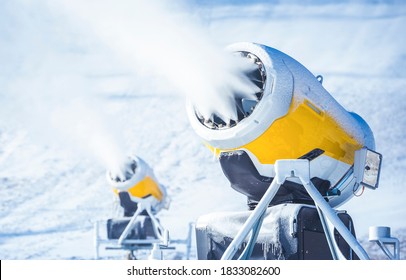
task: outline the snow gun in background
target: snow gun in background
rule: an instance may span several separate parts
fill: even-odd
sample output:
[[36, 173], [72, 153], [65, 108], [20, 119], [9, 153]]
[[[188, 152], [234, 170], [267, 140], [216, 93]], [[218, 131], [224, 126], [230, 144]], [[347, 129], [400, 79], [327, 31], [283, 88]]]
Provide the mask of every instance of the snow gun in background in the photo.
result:
[[129, 252], [128, 259], [136, 259], [136, 251], [149, 251], [149, 258], [154, 259], [162, 259], [162, 249], [175, 249], [169, 246], [170, 243], [183, 243], [187, 245], [186, 257], [189, 258], [190, 248], [190, 233], [186, 240], [169, 240], [169, 232], [162, 225], [156, 215], [160, 210], [169, 208], [170, 200], [164, 186], [158, 183], [152, 169], [145, 161], [138, 157], [130, 157], [118, 175], [111, 171], [107, 171], [107, 180], [114, 192], [118, 197], [123, 213], [123, 217], [115, 217], [103, 222], [107, 231], [106, 237], [102, 238], [99, 231], [101, 222], [97, 222], [95, 226], [95, 236], [96, 258], [99, 259], [99, 248], [101, 244], [109, 244], [105, 249], [124, 250]]
[[106, 175], [108, 182], [113, 189], [114, 193], [119, 197], [120, 204], [124, 211], [124, 216], [132, 216], [136, 212], [139, 203], [148, 201], [152, 213], [157, 213], [163, 208], [169, 208], [169, 202], [165, 187], [159, 184], [150, 166], [145, 161], [138, 157], [131, 157], [125, 165], [122, 175], [114, 174], [109, 170]]
[[[357, 258], [368, 259], [367, 255], [355, 238], [354, 227], [350, 216], [334, 209], [360, 193], [366, 188], [376, 189], [378, 185], [382, 156], [376, 152], [373, 133], [366, 122], [356, 114], [345, 110], [322, 86], [323, 77], [314, 75], [301, 64], [286, 54], [267, 46], [251, 43], [238, 43], [227, 47], [228, 51], [249, 61], [255, 67], [245, 74], [259, 89], [251, 99], [235, 91], [234, 100], [238, 118], [227, 122], [214, 112], [209, 119], [199, 112], [198, 104], [187, 103], [188, 116], [195, 131], [218, 158], [222, 169], [234, 189], [247, 197], [250, 211], [243, 215], [246, 221], [238, 232], [230, 232], [220, 227], [222, 215], [208, 216], [199, 219], [197, 226], [198, 254], [201, 259], [232, 259], [238, 250], [241, 259], [255, 258], [314, 259], [353, 259]], [[386, 228], [373, 228], [372, 232], [385, 232], [378, 243], [385, 239], [392, 242]], [[227, 216], [223, 218], [238, 223], [242, 217]], [[261, 225], [267, 223], [270, 233], [261, 231]], [[231, 239], [226, 249], [221, 243]], [[393, 258], [398, 258], [398, 249], [394, 250]], [[278, 237], [269, 244], [270, 236]], [[240, 250], [242, 243], [246, 244], [244, 251]]]

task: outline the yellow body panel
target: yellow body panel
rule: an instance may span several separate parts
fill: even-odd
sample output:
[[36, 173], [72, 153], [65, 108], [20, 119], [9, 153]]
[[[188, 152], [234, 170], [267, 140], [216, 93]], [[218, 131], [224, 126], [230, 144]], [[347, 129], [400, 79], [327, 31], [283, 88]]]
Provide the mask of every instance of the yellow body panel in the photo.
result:
[[[326, 155], [330, 157], [351, 165], [353, 164], [355, 150], [362, 148], [362, 145], [352, 137], [328, 114], [307, 100], [296, 106], [293, 99], [287, 115], [276, 120], [261, 136], [249, 143], [241, 147], [238, 147], [231, 150], [239, 150], [244, 149], [248, 150], [256, 156], [260, 163], [265, 164], [274, 164], [277, 159], [293, 159], [298, 158], [317, 148], [324, 150]], [[209, 146], [209, 148], [217, 154], [223, 151], [231, 151], [229, 150], [219, 150]]]
[[[130, 195], [135, 197], [142, 198], [148, 195], [150, 195], [154, 196], [157, 200], [161, 201], [163, 195], [159, 187], [155, 181], [151, 178], [147, 176], [145, 178], [132, 187], [127, 190], [130, 194]], [[114, 191], [117, 195], [119, 191], [115, 189], [114, 190]]]

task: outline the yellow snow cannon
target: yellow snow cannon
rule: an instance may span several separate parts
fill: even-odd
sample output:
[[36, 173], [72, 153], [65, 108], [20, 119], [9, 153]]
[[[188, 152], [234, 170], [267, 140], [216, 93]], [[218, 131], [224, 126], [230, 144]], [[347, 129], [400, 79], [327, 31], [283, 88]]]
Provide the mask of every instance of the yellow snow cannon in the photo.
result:
[[[352, 197], [364, 186], [377, 188], [381, 155], [374, 152], [375, 146], [373, 133], [368, 125], [360, 116], [345, 109], [329, 94], [322, 84], [322, 77], [314, 75], [297, 61], [284, 53], [268, 46], [252, 43], [237, 43], [226, 47], [228, 51], [249, 61], [254, 67], [244, 74], [259, 88], [257, 92], [250, 98], [235, 91], [234, 99], [238, 118], [224, 121], [219, 114], [214, 113], [208, 118], [199, 112], [199, 105], [188, 101], [187, 106], [188, 117], [193, 128], [211, 150], [219, 159], [223, 171], [234, 189], [246, 195], [250, 208], [254, 208], [275, 177], [274, 164], [278, 159], [309, 159], [311, 180], [318, 190], [329, 202], [330, 206], [335, 207], [342, 204]], [[298, 179], [290, 178], [281, 186], [270, 205], [285, 203], [313, 203]], [[375, 159], [373, 169], [365, 164], [367, 151]], [[369, 172], [375, 178], [367, 184], [361, 178]], [[360, 159], [358, 165], [354, 166], [356, 153]]]
[[109, 184], [113, 187], [113, 191], [119, 196], [120, 203], [124, 210], [124, 216], [128, 217], [133, 215], [137, 209], [137, 205], [142, 201], [148, 201], [148, 204], [151, 205], [151, 210], [156, 213], [163, 208], [168, 208], [168, 201], [165, 187], [159, 184], [150, 166], [143, 160], [136, 156], [127, 158], [129, 159], [125, 164], [120, 175], [116, 174], [117, 172], [108, 171], [106, 176]]

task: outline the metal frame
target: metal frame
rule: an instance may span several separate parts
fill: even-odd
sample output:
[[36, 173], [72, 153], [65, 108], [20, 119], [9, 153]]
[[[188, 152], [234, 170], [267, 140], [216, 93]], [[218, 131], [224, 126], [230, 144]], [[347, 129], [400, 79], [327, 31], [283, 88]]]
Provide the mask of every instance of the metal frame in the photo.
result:
[[[310, 180], [310, 164], [308, 160], [304, 159], [296, 159], [294, 160], [277, 160], [275, 163], [275, 170], [276, 176], [260, 201], [224, 253], [221, 259], [226, 260], [233, 259], [237, 251], [250, 233], [251, 233], [250, 243], [255, 242], [257, 233], [255, 229], [259, 231], [258, 225], [259, 225], [269, 204], [283, 183], [289, 178], [295, 178], [299, 179], [310, 196], [313, 200], [318, 210], [331, 252], [334, 259], [345, 259], [337, 245], [334, 236], [334, 228], [338, 231], [354, 252], [358, 255], [360, 259], [365, 260], [370, 258], [362, 246], [338, 217], [336, 211], [329, 205]], [[242, 258], [248, 258], [245, 254]]]
[[[106, 247], [106, 249], [115, 250], [128, 250], [131, 252], [142, 249], [143, 250], [147, 249], [151, 250], [150, 259], [162, 259], [162, 250], [169, 249], [176, 249], [170, 246], [172, 244], [186, 244], [186, 258], [190, 259], [191, 243], [191, 239], [193, 223], [190, 223], [188, 233], [186, 239], [170, 240], [168, 230], [164, 228], [156, 217], [152, 210], [151, 203], [147, 200], [141, 200], [138, 204], [137, 210], [131, 218], [128, 224], [118, 239], [104, 239], [100, 237], [100, 223], [105, 221], [97, 221], [94, 226], [94, 235], [95, 259], [100, 259], [100, 244], [109, 244], [113, 247]], [[154, 233], [159, 238], [153, 239], [128, 239], [127, 237], [135, 225], [137, 218], [143, 211], [146, 211], [152, 222]]]
[[[390, 233], [390, 229], [389, 227], [379, 226], [371, 226], [369, 229], [369, 241], [372, 242], [376, 242], [382, 250], [390, 260], [400, 260], [400, 243], [398, 239], [394, 237], [391, 237]], [[387, 245], [392, 246], [393, 246], [393, 253], [388, 249]]]

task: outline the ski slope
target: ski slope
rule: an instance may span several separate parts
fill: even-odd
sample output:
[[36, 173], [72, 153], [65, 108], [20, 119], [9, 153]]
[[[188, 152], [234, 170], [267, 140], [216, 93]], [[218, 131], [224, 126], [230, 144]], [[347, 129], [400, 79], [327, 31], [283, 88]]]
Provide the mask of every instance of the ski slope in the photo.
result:
[[[324, 75], [323, 85], [347, 110], [356, 112], [368, 122], [375, 135], [377, 149], [384, 157], [379, 190], [368, 190], [341, 207], [350, 213], [354, 221], [358, 238], [366, 240], [369, 225], [387, 225], [400, 235], [406, 228], [406, 152], [405, 148], [406, 126], [406, 38], [403, 33], [406, 22], [406, 3], [399, 1], [239, 1], [191, 1], [159, 12], [186, 20], [175, 21], [172, 29], [190, 23], [191, 28], [183, 31], [193, 37], [182, 36], [177, 43], [159, 31], [165, 21], [154, 23], [152, 37], [128, 37], [132, 29], [131, 8], [136, 9], [137, 1], [121, 6], [112, 11], [101, 5], [100, 12], [106, 15], [123, 12], [111, 34], [97, 28], [97, 8], [92, 15], [95, 20], [90, 24], [76, 15], [81, 5], [73, 1], [0, 1], [0, 259], [93, 259], [93, 223], [115, 215], [114, 195], [105, 179], [106, 169], [111, 167], [120, 153], [137, 154], [152, 166], [159, 181], [167, 186], [172, 202], [169, 210], [160, 212], [159, 217], [174, 239], [186, 237], [188, 225], [204, 213], [246, 210], [245, 198], [231, 189], [216, 160], [195, 134], [188, 122], [185, 109], [185, 94], [179, 92], [179, 87], [189, 75], [170, 76], [157, 69], [161, 60], [171, 64], [161, 67], [180, 74], [182, 53], [190, 51], [198, 56], [209, 46], [196, 44], [197, 36], [203, 34], [219, 47], [240, 41], [258, 42], [281, 50], [300, 62], [316, 75]], [[160, 44], [156, 51], [167, 49], [166, 56], [174, 56], [178, 60], [171, 61], [137, 53], [137, 45], [148, 38]], [[167, 258], [183, 258], [182, 253], [170, 253]], [[402, 259], [406, 255], [403, 246]]]

